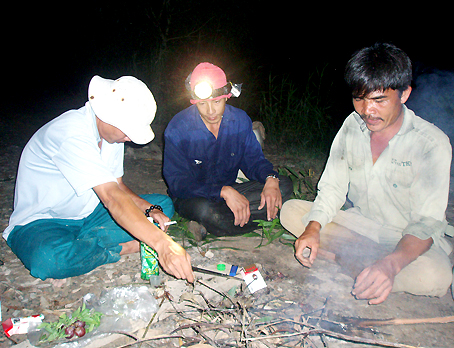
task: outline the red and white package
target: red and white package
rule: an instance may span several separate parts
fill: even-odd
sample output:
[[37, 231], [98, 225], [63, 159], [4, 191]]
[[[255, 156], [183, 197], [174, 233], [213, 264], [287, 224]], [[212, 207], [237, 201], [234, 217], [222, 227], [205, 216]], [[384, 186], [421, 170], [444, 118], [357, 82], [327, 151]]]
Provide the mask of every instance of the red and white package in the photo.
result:
[[268, 287], [267, 286], [263, 278], [255, 264], [253, 264], [248, 266], [241, 269], [240, 272], [250, 292], [253, 293], [266, 287]]
[[7, 337], [17, 334], [23, 334], [28, 333], [30, 324], [33, 323], [37, 323], [37, 324], [41, 323], [44, 318], [44, 315], [35, 315], [23, 318], [12, 318], [8, 319], [1, 324]]

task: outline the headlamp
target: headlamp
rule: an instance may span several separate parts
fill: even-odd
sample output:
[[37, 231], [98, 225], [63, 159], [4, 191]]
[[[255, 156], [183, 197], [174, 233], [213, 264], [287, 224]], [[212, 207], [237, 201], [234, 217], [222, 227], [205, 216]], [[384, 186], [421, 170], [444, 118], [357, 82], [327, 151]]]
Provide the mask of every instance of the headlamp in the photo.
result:
[[204, 99], [208, 99], [212, 96], [213, 92], [213, 89], [211, 85], [206, 81], [202, 81], [198, 83], [197, 83], [194, 88], [194, 93], [197, 98], [202, 100]]
[[224, 95], [228, 95], [230, 92], [232, 87], [230, 83], [229, 83], [224, 86], [220, 88], [214, 89], [210, 83], [206, 81], [199, 81], [195, 86], [193, 91], [191, 91], [192, 97], [195, 99], [203, 100], [216, 98]]
[[212, 99], [223, 96], [229, 96], [238, 97], [241, 92], [241, 88], [242, 84], [236, 84], [229, 82], [224, 86], [216, 89], [214, 89], [211, 83], [206, 80], [199, 81], [192, 90], [190, 82], [192, 73], [188, 75], [185, 81], [185, 87], [189, 92], [193, 100], [203, 100]]

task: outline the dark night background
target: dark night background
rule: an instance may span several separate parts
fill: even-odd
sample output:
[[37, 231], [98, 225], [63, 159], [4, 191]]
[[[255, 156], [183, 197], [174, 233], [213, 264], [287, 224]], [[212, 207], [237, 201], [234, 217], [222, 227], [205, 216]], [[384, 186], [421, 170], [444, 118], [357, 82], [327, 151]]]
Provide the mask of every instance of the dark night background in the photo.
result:
[[231, 81], [243, 83], [243, 95], [232, 103], [246, 110], [253, 120], [258, 118], [258, 96], [265, 89], [270, 75], [288, 74], [295, 83], [304, 87], [309, 74], [322, 69], [334, 128], [352, 111], [349, 93], [343, 82], [343, 69], [351, 54], [361, 48], [379, 41], [391, 42], [406, 51], [414, 63], [416, 75], [435, 69], [450, 71], [454, 69], [451, 21], [443, 17], [444, 10], [438, 7], [431, 13], [427, 5], [423, 8], [400, 6], [391, 2], [354, 5], [298, 2], [158, 0], [160, 1], [86, 2], [57, 3], [53, 5], [14, 3], [3, 9], [3, 55], [6, 59], [4, 70], [6, 97], [2, 103], [2, 128], [7, 130], [7, 138], [13, 140], [18, 134], [6, 127], [10, 122], [28, 124], [36, 128], [67, 109], [80, 107], [85, 103], [89, 79], [96, 74], [108, 78], [116, 78], [123, 75], [133, 75], [147, 83], [158, 102], [157, 122], [166, 123], [176, 112], [189, 105], [184, 88], [184, 79], [199, 62], [209, 61], [222, 67]]

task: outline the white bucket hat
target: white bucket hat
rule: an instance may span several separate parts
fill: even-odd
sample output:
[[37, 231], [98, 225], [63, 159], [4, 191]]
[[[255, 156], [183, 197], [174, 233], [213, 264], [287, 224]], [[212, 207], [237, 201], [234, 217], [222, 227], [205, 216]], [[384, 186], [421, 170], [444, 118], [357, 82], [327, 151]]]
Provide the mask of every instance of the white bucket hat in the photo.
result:
[[96, 115], [100, 120], [113, 126], [119, 129], [136, 144], [145, 144], [150, 142], [155, 137], [150, 125], [155, 116], [157, 108], [154, 98], [151, 92], [143, 82], [132, 76], [124, 76], [115, 80], [105, 79], [95, 75], [90, 82], [88, 90], [89, 102]]

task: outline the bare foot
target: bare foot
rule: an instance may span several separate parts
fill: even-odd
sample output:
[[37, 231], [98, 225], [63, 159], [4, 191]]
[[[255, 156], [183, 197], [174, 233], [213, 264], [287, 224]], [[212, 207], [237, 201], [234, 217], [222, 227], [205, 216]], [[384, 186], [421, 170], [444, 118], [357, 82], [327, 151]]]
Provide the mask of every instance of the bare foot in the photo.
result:
[[140, 243], [136, 240], [134, 240], [129, 242], [123, 243], [118, 244], [121, 246], [122, 246], [122, 251], [121, 249], [120, 255], [124, 255], [129, 254], [136, 253], [140, 251]]
[[54, 288], [59, 288], [63, 286], [65, 283], [66, 285], [67, 279], [55, 279], [49, 278], [50, 282]]

